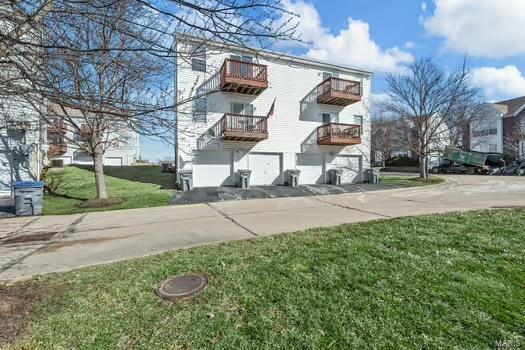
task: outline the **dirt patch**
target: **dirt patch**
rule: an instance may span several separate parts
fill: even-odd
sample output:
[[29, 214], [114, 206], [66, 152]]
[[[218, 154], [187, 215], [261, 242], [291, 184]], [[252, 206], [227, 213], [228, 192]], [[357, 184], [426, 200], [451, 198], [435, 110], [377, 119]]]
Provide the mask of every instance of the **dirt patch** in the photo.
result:
[[28, 235], [22, 235], [5, 240], [0, 242], [0, 245], [10, 244], [23, 243], [39, 241], [47, 241], [57, 234], [57, 232], [46, 232], [44, 233], [40, 233]]
[[13, 285], [0, 284], [0, 344], [11, 342], [22, 333], [33, 310], [36, 304], [42, 297], [42, 288], [39, 288], [39, 283], [32, 281], [17, 283]]
[[125, 200], [121, 198], [116, 198], [112, 197], [114, 198], [100, 199], [92, 199], [81, 202], [76, 205], [79, 208], [101, 208], [108, 207], [120, 204], [124, 202]]

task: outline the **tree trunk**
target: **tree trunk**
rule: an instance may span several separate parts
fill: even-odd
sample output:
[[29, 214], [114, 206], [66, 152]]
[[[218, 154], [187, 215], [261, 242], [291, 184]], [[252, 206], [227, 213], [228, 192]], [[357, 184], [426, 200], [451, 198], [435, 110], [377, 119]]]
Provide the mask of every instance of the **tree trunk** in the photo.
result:
[[93, 156], [94, 164], [94, 172], [96, 185], [97, 195], [97, 199], [107, 199], [108, 195], [105, 182], [103, 164], [103, 154], [96, 154]]
[[427, 162], [427, 157], [424, 155], [420, 155], [419, 160], [419, 166], [420, 174], [420, 178], [425, 179], [428, 177]]

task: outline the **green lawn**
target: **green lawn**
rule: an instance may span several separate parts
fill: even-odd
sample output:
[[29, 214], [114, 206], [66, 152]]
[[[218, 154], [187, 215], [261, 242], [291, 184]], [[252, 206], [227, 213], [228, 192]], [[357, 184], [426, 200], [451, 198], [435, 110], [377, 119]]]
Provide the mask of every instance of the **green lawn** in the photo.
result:
[[44, 199], [44, 215], [59, 214], [80, 213], [89, 211], [136, 208], [168, 205], [173, 193], [175, 179], [173, 174], [161, 173], [159, 166], [105, 167], [106, 181], [107, 188], [110, 196], [124, 199], [123, 203], [109, 207], [101, 208], [82, 208], [76, 207], [80, 202], [97, 197], [93, 172], [87, 167], [69, 166], [61, 170], [48, 172], [48, 177], [52, 180], [61, 182], [56, 195], [47, 195]]
[[380, 181], [381, 183], [394, 185], [402, 187], [416, 187], [439, 184], [444, 182], [444, 179], [437, 177], [430, 177], [426, 179], [422, 179], [418, 177], [404, 176], [390, 176], [381, 176]]
[[[330, 229], [317, 229], [294, 234], [202, 247], [44, 277], [38, 281], [41, 290], [52, 291], [40, 304], [23, 338], [13, 345], [13, 349], [64, 348], [123, 349], [384, 349], [493, 349], [498, 340], [525, 341], [525, 210], [501, 210], [458, 214], [437, 215], [346, 225]], [[160, 300], [154, 293], [154, 287], [165, 277], [190, 271], [206, 273], [210, 279], [209, 287], [194, 300], [172, 303]]]

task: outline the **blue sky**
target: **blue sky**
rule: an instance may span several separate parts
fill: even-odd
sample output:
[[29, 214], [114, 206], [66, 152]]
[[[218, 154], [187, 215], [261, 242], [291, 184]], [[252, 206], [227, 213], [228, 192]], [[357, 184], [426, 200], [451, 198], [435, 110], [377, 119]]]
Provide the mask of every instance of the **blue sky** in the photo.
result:
[[[291, 11], [300, 15], [299, 32], [303, 39], [311, 43], [308, 47], [287, 46], [280, 49], [294, 54], [307, 56], [373, 70], [376, 74], [373, 84], [373, 92], [376, 100], [383, 98], [386, 88], [384, 77], [387, 72], [400, 72], [404, 65], [419, 57], [431, 56], [439, 64], [452, 70], [460, 65], [466, 53], [473, 76], [473, 84], [479, 88], [487, 101], [501, 100], [525, 95], [525, 0], [317, 0], [285, 0], [285, 4]], [[141, 154], [145, 159], [163, 159], [173, 154], [172, 148], [158, 143], [143, 140]]]

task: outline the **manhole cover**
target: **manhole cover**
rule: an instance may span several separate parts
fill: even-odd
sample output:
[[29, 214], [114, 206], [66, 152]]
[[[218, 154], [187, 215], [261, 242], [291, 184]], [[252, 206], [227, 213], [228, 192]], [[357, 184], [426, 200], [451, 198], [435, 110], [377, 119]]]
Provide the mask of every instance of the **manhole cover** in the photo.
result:
[[206, 286], [208, 282], [207, 278], [203, 275], [190, 273], [188, 274], [172, 277], [164, 281], [157, 290], [157, 294], [162, 297], [171, 300], [180, 300], [190, 298], [200, 293]]

